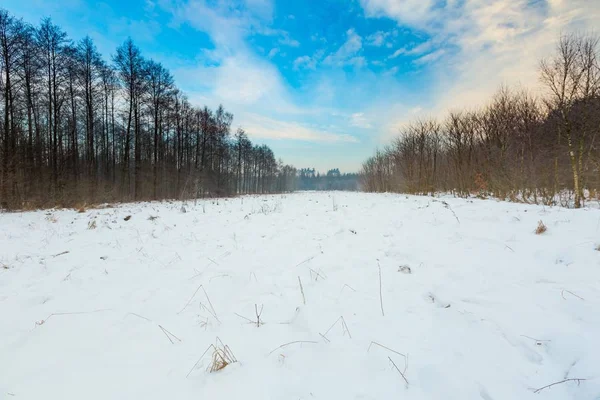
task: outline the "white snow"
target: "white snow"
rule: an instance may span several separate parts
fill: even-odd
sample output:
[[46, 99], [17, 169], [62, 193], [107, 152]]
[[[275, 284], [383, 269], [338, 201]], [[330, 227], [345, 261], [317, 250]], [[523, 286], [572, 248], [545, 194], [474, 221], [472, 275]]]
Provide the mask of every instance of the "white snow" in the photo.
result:
[[[181, 202], [130, 204], [78, 213], [70, 210], [0, 214], [0, 399], [327, 399], [597, 399], [600, 394], [600, 252], [595, 250], [600, 230], [600, 209], [571, 210], [492, 201], [349, 193], [302, 193], [187, 202], [183, 214]], [[220, 337], [239, 361], [210, 374], [211, 351], [193, 368], [201, 354]], [[534, 390], [558, 381], [577, 378], [588, 380], [555, 385], [536, 394]], [[256, 320], [255, 307], [263, 308], [260, 328], [244, 319]], [[540, 219], [549, 227], [541, 236], [533, 233]], [[317, 343], [294, 343], [275, 350], [281, 345], [298, 340]], [[389, 360], [404, 372], [408, 385]], [[300, 291], [298, 277], [302, 280], [306, 305]], [[378, 261], [381, 271], [381, 311]]]

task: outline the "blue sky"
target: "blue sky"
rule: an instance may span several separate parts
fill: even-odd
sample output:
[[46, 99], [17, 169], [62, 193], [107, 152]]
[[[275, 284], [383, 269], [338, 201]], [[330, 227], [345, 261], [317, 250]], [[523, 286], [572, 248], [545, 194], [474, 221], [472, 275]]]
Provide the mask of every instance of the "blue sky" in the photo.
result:
[[255, 142], [269, 144], [279, 158], [298, 167], [314, 167], [322, 171], [332, 168], [355, 172], [376, 147], [384, 146], [404, 123], [414, 119], [440, 116], [452, 108], [475, 107], [485, 101], [500, 84], [518, 85], [534, 92], [539, 91], [536, 68], [540, 57], [549, 54], [560, 32], [591, 29], [600, 22], [600, 2], [583, 0], [262, 0], [60, 0], [4, 0], [2, 5], [15, 15], [33, 23], [48, 15], [76, 40], [89, 33], [107, 60], [121, 42], [131, 35], [145, 56], [161, 62], [171, 70], [179, 86], [194, 104], [215, 107], [221, 103], [235, 115], [234, 128], [243, 127]]

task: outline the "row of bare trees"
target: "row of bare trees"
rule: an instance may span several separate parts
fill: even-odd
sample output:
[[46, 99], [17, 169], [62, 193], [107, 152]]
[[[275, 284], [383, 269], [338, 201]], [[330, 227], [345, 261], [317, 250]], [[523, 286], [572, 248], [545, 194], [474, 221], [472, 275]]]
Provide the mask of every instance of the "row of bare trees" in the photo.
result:
[[474, 111], [453, 111], [443, 120], [419, 120], [403, 128], [394, 142], [367, 160], [362, 166], [363, 190], [377, 192], [387, 191], [426, 194], [445, 190], [460, 195], [476, 194], [546, 204], [570, 204], [577, 208], [581, 207], [586, 199], [597, 197], [596, 192], [600, 187], [600, 119], [600, 58], [598, 37], [572, 34], [560, 37], [555, 55], [540, 62], [540, 78], [547, 92], [538, 99], [524, 91], [517, 91], [502, 87], [485, 108]]
[[44, 19], [39, 26], [32, 26], [0, 8], [0, 208], [38, 207], [84, 203], [274, 192], [294, 190], [296, 170], [278, 161], [269, 147], [253, 145], [242, 129], [231, 135], [232, 115], [220, 107], [216, 110], [194, 107], [177, 88], [169, 71], [159, 63], [144, 57], [130, 38], [116, 50], [111, 62], [104, 61], [89, 36], [75, 43], [49, 19]]

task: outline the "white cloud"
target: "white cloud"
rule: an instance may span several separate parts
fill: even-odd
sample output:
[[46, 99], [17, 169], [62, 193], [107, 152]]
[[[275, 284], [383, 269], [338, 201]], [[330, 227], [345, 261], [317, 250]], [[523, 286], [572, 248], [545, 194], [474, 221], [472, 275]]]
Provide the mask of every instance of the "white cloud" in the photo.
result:
[[396, 50], [388, 59], [394, 59], [402, 55], [412, 56], [415, 55], [420, 55], [428, 52], [434, 48], [434, 43], [430, 40], [419, 44], [411, 48], [404, 47]]
[[362, 112], [358, 112], [360, 113], [353, 113], [350, 118], [350, 124], [353, 126], [365, 129], [369, 129], [372, 128], [372, 125]]
[[[425, 21], [429, 19], [432, 12], [433, 7], [436, 2], [435, 0], [360, 0], [367, 16], [376, 17], [386, 16], [397, 20], [401, 23], [419, 27]], [[449, 3], [455, 3], [456, 1], [451, 0]]]
[[329, 143], [342, 142], [359, 142], [356, 138], [350, 135], [330, 132], [326, 130], [314, 129], [295, 122], [290, 122], [277, 120], [261, 115], [250, 113], [244, 116], [244, 130], [252, 137], [266, 139], [283, 139], [314, 142], [325, 142]]
[[406, 49], [405, 48], [402, 48], [398, 49], [388, 58], [393, 59], [394, 59], [406, 53]]
[[387, 43], [386, 42], [387, 37], [391, 34], [388, 32], [379, 31], [369, 35], [366, 39], [366, 44], [370, 46], [380, 47]]
[[364, 65], [364, 57], [357, 57], [357, 55], [362, 49], [362, 37], [356, 33], [354, 29], [350, 29], [346, 32], [347, 40], [336, 52], [329, 55], [324, 59], [324, 63], [329, 65], [342, 66], [350, 64], [360, 66]]
[[316, 67], [316, 60], [308, 56], [302, 56], [295, 59], [293, 65], [294, 69], [297, 70], [303, 68], [310, 69], [314, 70]]
[[421, 65], [434, 62], [440, 59], [447, 52], [443, 49], [439, 49], [435, 51], [427, 54], [420, 57], [413, 62], [416, 64]]
[[282, 35], [284, 36], [279, 39], [279, 42], [281, 45], [293, 47], [299, 47], [300, 45], [300, 43], [296, 40], [293, 39], [289, 37], [289, 33], [288, 35], [287, 32]]
[[272, 59], [274, 57], [280, 52], [280, 49], [278, 48], [273, 48], [269, 51], [268, 56], [268, 58]]
[[384, 72], [384, 75], [391, 76], [396, 75], [398, 73], [399, 69], [399, 67], [395, 66], [391, 68]]

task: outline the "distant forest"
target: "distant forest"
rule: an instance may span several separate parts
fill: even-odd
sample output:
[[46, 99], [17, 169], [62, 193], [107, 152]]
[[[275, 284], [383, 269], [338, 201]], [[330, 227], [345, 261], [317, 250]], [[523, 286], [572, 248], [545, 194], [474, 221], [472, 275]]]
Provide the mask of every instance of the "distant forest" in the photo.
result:
[[277, 159], [269, 147], [252, 143], [242, 129], [231, 132], [233, 116], [221, 106], [214, 110], [194, 106], [176, 86], [172, 75], [163, 65], [145, 57], [132, 40], [128, 38], [107, 61], [100, 55], [90, 36], [74, 43], [60, 27], [45, 19], [36, 27], [0, 9], [0, 208], [25, 208], [67, 206], [88, 203], [211, 196], [291, 191], [295, 188], [297, 171]]
[[303, 168], [298, 171], [298, 175], [297, 190], [318, 190], [316, 191], [331, 190], [356, 191], [360, 189], [359, 183], [360, 181], [360, 175], [356, 173], [340, 173], [339, 169], [330, 169], [327, 173], [322, 175], [309, 168]]
[[599, 37], [572, 34], [561, 37], [554, 54], [539, 63], [539, 79], [547, 91], [539, 98], [525, 91], [502, 87], [486, 106], [476, 110], [452, 110], [443, 120], [429, 119], [418, 120], [401, 129], [398, 137], [384, 149], [378, 151], [362, 165], [362, 181], [364, 190], [378, 192], [401, 192], [425, 194], [441, 191], [463, 195], [493, 196], [504, 199], [537, 203], [570, 205], [579, 209], [586, 199], [600, 200], [600, 70]]

